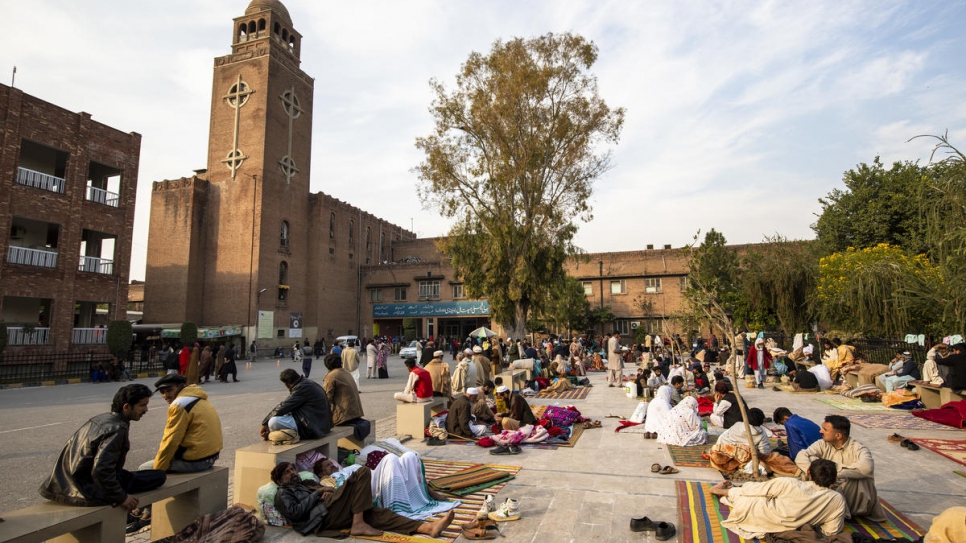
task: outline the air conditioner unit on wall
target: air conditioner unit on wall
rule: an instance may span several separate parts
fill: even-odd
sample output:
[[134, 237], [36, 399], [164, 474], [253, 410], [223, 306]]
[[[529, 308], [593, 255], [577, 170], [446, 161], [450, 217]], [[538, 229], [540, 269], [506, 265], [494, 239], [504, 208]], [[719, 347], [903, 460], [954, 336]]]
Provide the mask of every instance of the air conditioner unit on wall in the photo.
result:
[[632, 329], [636, 329], [640, 327], [641, 323], [638, 321], [632, 321], [630, 324], [630, 328]]

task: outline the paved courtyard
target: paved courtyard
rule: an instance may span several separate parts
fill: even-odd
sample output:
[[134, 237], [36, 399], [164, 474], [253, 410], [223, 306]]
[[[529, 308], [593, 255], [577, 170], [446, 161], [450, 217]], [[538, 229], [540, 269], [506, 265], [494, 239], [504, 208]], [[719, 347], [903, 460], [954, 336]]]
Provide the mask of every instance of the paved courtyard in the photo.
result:
[[[532, 400], [531, 404], [574, 404], [586, 416], [603, 421], [603, 429], [586, 430], [575, 447], [552, 450], [525, 449], [519, 456], [493, 457], [484, 448], [464, 446], [429, 447], [415, 440], [405, 444], [431, 459], [523, 465], [523, 470], [499, 494], [520, 499], [523, 519], [504, 525], [505, 541], [520, 542], [654, 541], [653, 533], [630, 533], [628, 519], [641, 516], [678, 523], [675, 480], [716, 481], [721, 479], [711, 468], [681, 467], [677, 475], [660, 475], [649, 472], [651, 463], [671, 464], [664, 446], [635, 434], [614, 433], [618, 419], [604, 417], [609, 414], [629, 416], [637, 404], [618, 389], [606, 387], [603, 374], [590, 374], [594, 387], [587, 399], [555, 402]], [[9, 511], [41, 502], [38, 490], [67, 438], [87, 419], [109, 409], [110, 400], [120, 384], [84, 384], [0, 391], [0, 511]], [[907, 437], [966, 439], [965, 431], [872, 429], [853, 425], [853, 436], [874, 451], [879, 495], [921, 526], [928, 527], [932, 517], [951, 505], [966, 505], [966, 479], [953, 471], [966, 472], [966, 467], [928, 450], [909, 451], [884, 439], [896, 431]], [[240, 383], [204, 385], [222, 418], [225, 448], [218, 465], [233, 466], [233, 450], [256, 441], [259, 420], [287, 393], [279, 381], [276, 360], [259, 360], [251, 370], [240, 370]], [[393, 436], [395, 404], [390, 394], [403, 388], [406, 373], [400, 358], [391, 357], [388, 380], [362, 380], [362, 396], [367, 417], [377, 420], [378, 437]], [[818, 401], [814, 395], [795, 395], [768, 390], [742, 389], [751, 405], [762, 408], [769, 416], [776, 407], [784, 405], [800, 415], [819, 422], [827, 414], [848, 414]], [[143, 420], [132, 424], [132, 447], [127, 466], [135, 466], [152, 458], [163, 429], [166, 403], [155, 395]], [[288, 530], [270, 529], [265, 539], [279, 542], [300, 541], [304, 538]], [[313, 377], [320, 381], [326, 370], [316, 360]], [[293, 362], [282, 360], [281, 368], [294, 367]], [[150, 385], [155, 380], [143, 378], [137, 381]]]

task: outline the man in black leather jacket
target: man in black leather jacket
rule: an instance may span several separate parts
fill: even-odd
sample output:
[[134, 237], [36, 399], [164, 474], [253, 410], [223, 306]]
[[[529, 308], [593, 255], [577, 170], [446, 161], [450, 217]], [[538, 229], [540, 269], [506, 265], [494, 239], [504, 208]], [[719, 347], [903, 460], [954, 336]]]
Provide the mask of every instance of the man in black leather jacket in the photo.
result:
[[146, 412], [152, 391], [144, 384], [130, 384], [119, 389], [113, 399], [111, 413], [99, 415], [91, 419], [73, 434], [62, 451], [49, 478], [40, 488], [40, 494], [47, 499], [70, 505], [84, 506], [119, 505], [130, 511], [137, 507], [138, 500], [134, 493], [149, 491], [162, 485], [167, 480], [163, 470], [143, 470], [131, 472], [122, 469], [130, 447], [129, 434], [130, 421], [139, 421]]
[[284, 369], [280, 375], [280, 380], [290, 392], [289, 396], [275, 407], [262, 421], [259, 434], [267, 441], [270, 432], [285, 429], [295, 429], [301, 439], [315, 439], [323, 437], [330, 432], [332, 425], [331, 411], [324, 389], [316, 382], [302, 377], [294, 369]]
[[314, 534], [325, 537], [336, 537], [340, 535], [339, 530], [349, 528], [351, 536], [380, 536], [384, 530], [407, 535], [418, 533], [435, 538], [451, 523], [456, 513], [452, 509], [442, 518], [432, 523], [413, 520], [397, 514], [388, 509], [373, 506], [371, 483], [371, 471], [365, 467], [361, 467], [352, 473], [341, 487], [336, 488], [320, 485], [312, 480], [302, 481], [294, 465], [285, 461], [277, 465], [271, 473], [272, 481], [279, 485], [275, 500], [275, 506], [279, 513], [292, 523], [294, 529], [302, 535]]

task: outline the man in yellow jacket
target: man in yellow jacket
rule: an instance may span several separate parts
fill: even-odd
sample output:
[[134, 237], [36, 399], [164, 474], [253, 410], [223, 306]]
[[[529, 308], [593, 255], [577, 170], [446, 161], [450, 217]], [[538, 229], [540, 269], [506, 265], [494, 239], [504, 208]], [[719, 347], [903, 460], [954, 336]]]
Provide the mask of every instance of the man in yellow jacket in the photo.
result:
[[162, 470], [173, 473], [191, 473], [210, 469], [218, 458], [223, 445], [221, 424], [216, 410], [208, 400], [206, 392], [199, 385], [187, 385], [187, 380], [183, 375], [171, 374], [163, 377], [154, 384], [168, 405], [167, 420], [160, 446], [155, 459], [146, 463], [142, 468]]

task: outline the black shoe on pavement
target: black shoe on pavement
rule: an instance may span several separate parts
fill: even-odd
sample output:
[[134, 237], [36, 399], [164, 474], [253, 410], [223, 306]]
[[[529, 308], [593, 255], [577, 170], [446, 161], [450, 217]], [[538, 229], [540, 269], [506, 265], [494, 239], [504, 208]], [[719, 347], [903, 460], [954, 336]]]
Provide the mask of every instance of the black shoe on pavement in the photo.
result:
[[498, 446], [490, 451], [490, 455], [507, 455], [512, 454], [509, 448], [501, 445], [502, 446]]
[[762, 383], [758, 383], [757, 388], [761, 389], [765, 388], [764, 387]]
[[673, 523], [661, 522], [657, 524], [655, 537], [659, 541], [665, 541], [672, 538], [676, 535], [676, 529]]
[[520, 454], [522, 451], [520, 447], [516, 445], [510, 445], [509, 448], [510, 454], [517, 455], [515, 454]]
[[630, 529], [632, 532], [655, 531], [657, 530], [657, 524], [646, 516], [639, 519], [631, 519], [630, 524]]

